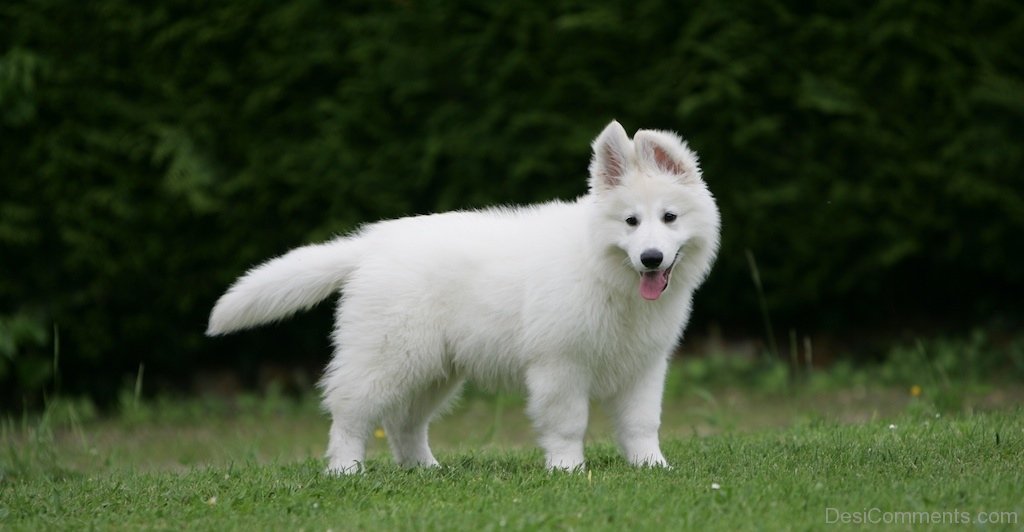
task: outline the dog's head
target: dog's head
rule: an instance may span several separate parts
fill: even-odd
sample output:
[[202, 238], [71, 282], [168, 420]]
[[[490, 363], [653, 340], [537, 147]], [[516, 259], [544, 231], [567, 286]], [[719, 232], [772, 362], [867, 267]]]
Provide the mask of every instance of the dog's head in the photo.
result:
[[697, 283], [707, 274], [718, 248], [719, 238], [719, 214], [713, 198], [702, 179], [697, 156], [678, 135], [668, 131], [639, 130], [631, 141], [622, 126], [613, 120], [594, 141], [589, 183], [590, 193], [597, 202], [601, 237], [607, 246], [624, 251], [629, 265], [639, 274], [639, 295], [648, 300], [657, 300], [668, 287], [673, 276], [686, 276], [688, 283]]

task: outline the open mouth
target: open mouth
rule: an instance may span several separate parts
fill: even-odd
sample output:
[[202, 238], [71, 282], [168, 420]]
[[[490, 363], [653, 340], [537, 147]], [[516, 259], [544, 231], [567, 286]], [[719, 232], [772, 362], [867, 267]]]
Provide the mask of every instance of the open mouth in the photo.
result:
[[640, 296], [647, 300], [657, 300], [667, 287], [669, 283], [674, 261], [673, 264], [662, 270], [657, 270], [641, 272], [640, 289]]

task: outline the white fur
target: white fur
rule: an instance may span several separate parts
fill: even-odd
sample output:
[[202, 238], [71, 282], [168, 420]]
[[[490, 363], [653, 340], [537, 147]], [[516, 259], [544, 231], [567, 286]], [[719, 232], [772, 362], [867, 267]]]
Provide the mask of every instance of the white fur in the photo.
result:
[[[378, 422], [383, 424], [397, 463], [407, 466], [437, 466], [427, 442], [427, 424], [468, 379], [488, 387], [513, 387], [527, 392], [529, 411], [550, 469], [583, 468], [583, 441], [591, 398], [604, 404], [611, 414], [625, 459], [636, 465], [667, 466], [658, 444], [662, 389], [668, 360], [688, 320], [693, 292], [709, 271], [718, 247], [719, 213], [701, 177], [696, 157], [673, 132], [639, 131], [632, 142], [618, 123], [613, 121], [594, 142], [589, 194], [569, 203], [559, 201], [527, 207], [454, 212], [392, 220], [368, 225], [358, 233], [322, 244], [299, 248], [249, 271], [220, 299], [212, 312], [208, 334], [222, 334], [286, 317], [342, 290], [334, 334], [335, 354], [322, 381], [324, 405], [332, 417], [327, 455], [331, 472], [347, 473], [361, 470], [367, 438]], [[656, 300], [644, 300], [638, 291], [642, 272], [660, 272], [672, 266], [669, 285]], [[640, 255], [653, 250], [665, 255], [662, 264], [645, 267]], [[675, 221], [664, 221], [666, 211], [678, 215]]]

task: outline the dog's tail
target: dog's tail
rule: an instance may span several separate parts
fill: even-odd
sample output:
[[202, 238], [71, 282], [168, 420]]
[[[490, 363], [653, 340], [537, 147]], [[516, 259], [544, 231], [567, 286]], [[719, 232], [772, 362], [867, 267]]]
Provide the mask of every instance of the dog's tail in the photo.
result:
[[340, 238], [325, 243], [300, 247], [251, 269], [236, 281], [217, 302], [211, 313], [206, 335], [216, 336], [280, 320], [300, 311], [308, 309], [342, 288], [345, 281], [356, 268], [360, 242], [359, 238]]

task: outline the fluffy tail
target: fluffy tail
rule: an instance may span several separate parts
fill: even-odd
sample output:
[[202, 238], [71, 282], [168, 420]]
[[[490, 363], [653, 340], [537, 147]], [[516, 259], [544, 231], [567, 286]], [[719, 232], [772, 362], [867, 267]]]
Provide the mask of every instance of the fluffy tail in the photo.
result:
[[250, 270], [236, 281], [218, 301], [212, 310], [206, 334], [211, 337], [280, 320], [300, 311], [310, 308], [340, 289], [349, 275], [355, 270], [359, 253], [357, 240], [350, 238], [340, 238], [326, 243], [301, 247], [266, 262]]

